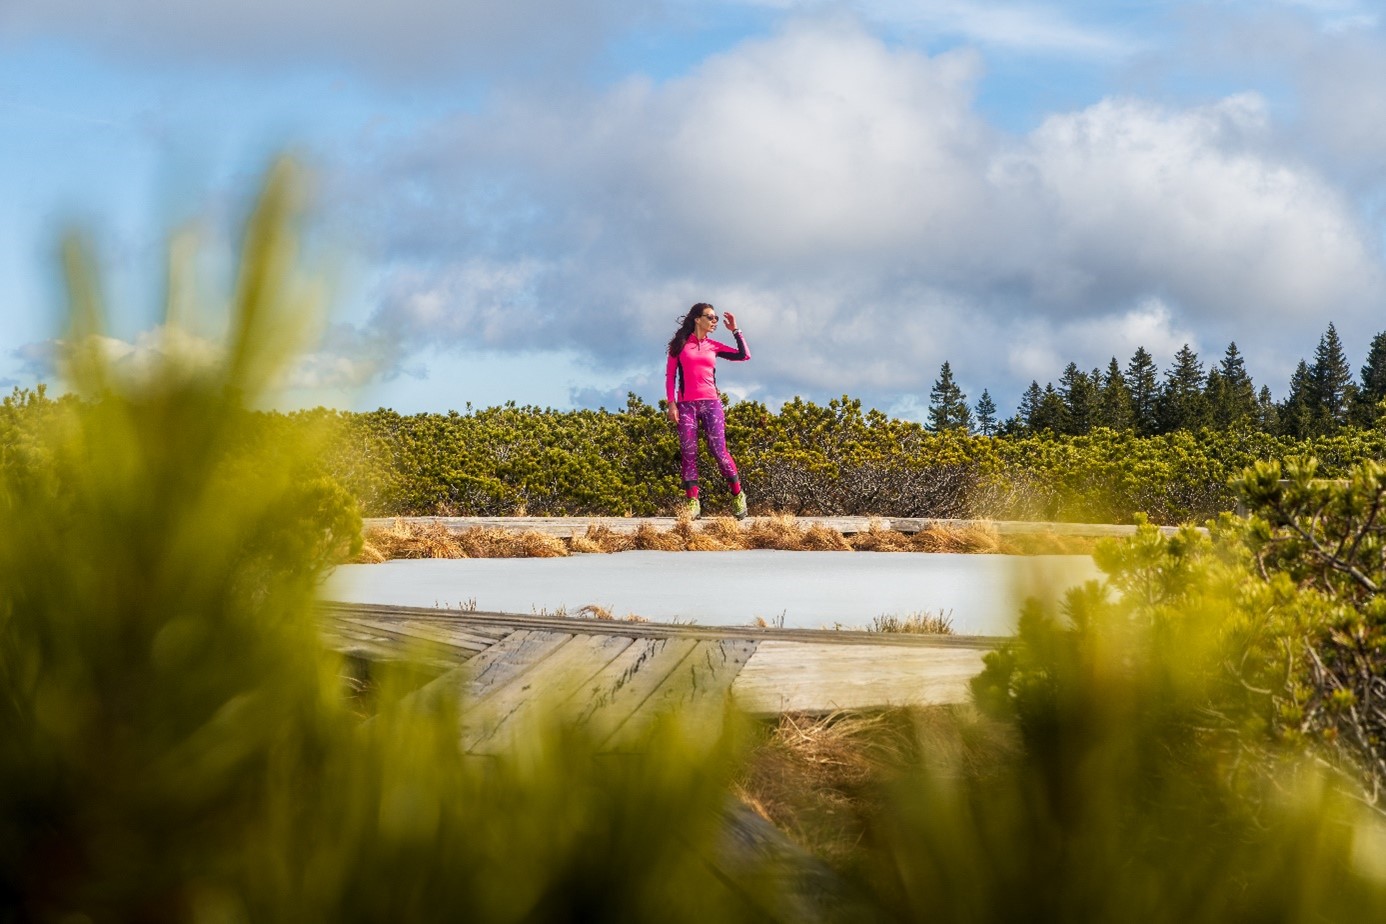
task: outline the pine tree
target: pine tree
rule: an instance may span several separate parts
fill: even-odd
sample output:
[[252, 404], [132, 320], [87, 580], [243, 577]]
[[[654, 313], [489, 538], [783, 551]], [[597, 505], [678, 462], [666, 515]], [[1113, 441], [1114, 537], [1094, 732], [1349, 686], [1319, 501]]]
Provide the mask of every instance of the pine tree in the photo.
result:
[[1303, 438], [1311, 435], [1313, 427], [1313, 412], [1309, 400], [1309, 393], [1311, 386], [1311, 371], [1307, 362], [1301, 358], [1291, 379], [1289, 392], [1285, 400], [1276, 409], [1279, 433], [1293, 438]]
[[1352, 380], [1351, 369], [1334, 326], [1331, 322], [1315, 351], [1315, 361], [1310, 368], [1306, 399], [1310, 409], [1312, 432], [1316, 434], [1334, 433], [1347, 422], [1348, 411], [1354, 401], [1357, 389]]
[[941, 366], [940, 375], [930, 392], [930, 403], [928, 411], [929, 429], [935, 432], [959, 428], [971, 430], [971, 413], [967, 405], [966, 396], [954, 380], [949, 362], [945, 361]]
[[1071, 426], [1067, 404], [1051, 383], [1047, 383], [1038, 401], [1031, 428], [1036, 432], [1050, 431], [1058, 434], [1069, 433]]
[[1011, 420], [1014, 425], [1009, 428], [1012, 432], [1033, 432], [1035, 420], [1042, 400], [1042, 392], [1036, 380], [1032, 380], [1030, 384], [1021, 397], [1016, 416]]
[[1186, 343], [1176, 355], [1173, 365], [1169, 369], [1157, 403], [1157, 416], [1163, 433], [1181, 429], [1195, 430], [1208, 425], [1207, 401], [1204, 394], [1206, 379], [1203, 367], [1197, 355]]
[[1245, 369], [1244, 361], [1235, 343], [1230, 342], [1220, 365], [1209, 373], [1205, 392], [1207, 399], [1211, 425], [1220, 429], [1232, 429], [1257, 424], [1259, 415], [1257, 397], [1254, 384]]
[[1157, 415], [1159, 391], [1158, 370], [1151, 355], [1142, 347], [1138, 347], [1127, 367], [1125, 381], [1131, 397], [1132, 409], [1132, 424], [1138, 435], [1145, 436], [1159, 432], [1159, 423]]
[[1364, 427], [1375, 427], [1386, 409], [1381, 403], [1386, 400], [1386, 332], [1380, 332], [1371, 341], [1365, 365], [1361, 368], [1361, 381], [1352, 410], [1352, 419], [1355, 424]]
[[1075, 363], [1070, 362], [1063, 373], [1058, 391], [1067, 410], [1067, 424], [1064, 432], [1071, 434], [1085, 434], [1091, 431], [1097, 412], [1098, 396], [1096, 385], [1089, 375], [1079, 370]]
[[997, 430], [996, 419], [996, 405], [985, 388], [974, 409], [977, 429], [983, 436], [991, 436]]
[[1125, 431], [1131, 429], [1133, 424], [1133, 410], [1131, 393], [1116, 357], [1112, 357], [1107, 370], [1100, 380], [1099, 411], [1096, 424], [1117, 431]]
[[1278, 411], [1268, 386], [1262, 386], [1258, 395], [1257, 404], [1257, 425], [1262, 432], [1274, 434], [1280, 432]]

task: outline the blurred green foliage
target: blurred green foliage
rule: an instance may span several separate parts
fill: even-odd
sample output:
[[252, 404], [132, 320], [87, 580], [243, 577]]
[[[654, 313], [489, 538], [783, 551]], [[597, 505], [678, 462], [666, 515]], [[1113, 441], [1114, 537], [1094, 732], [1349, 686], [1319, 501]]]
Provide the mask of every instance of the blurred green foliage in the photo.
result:
[[1386, 474], [1378, 463], [1365, 462], [1344, 481], [1316, 480], [1317, 464], [1300, 460], [1285, 466], [1266, 462], [1248, 469], [1234, 486], [1253, 512], [1247, 520], [1223, 516], [1206, 535], [1188, 528], [1171, 537], [1144, 523], [1132, 540], [1100, 543], [1095, 557], [1107, 579], [1070, 592], [1060, 613], [1027, 604], [1014, 639], [986, 657], [987, 669], [972, 682], [976, 702], [988, 714], [1014, 724], [1023, 742], [1022, 759], [983, 781], [926, 779], [912, 797], [956, 826], [965, 850], [925, 862], [893, 883], [904, 903], [927, 888], [958, 889], [948, 878], [1002, 842], [1027, 845], [1006, 858], [1015, 889], [1045, 896], [1029, 916], [1081, 919], [1214, 920], [1374, 919], [1386, 912], [1386, 827], [1379, 802], [1386, 777], [1386, 622], [1376, 588], [1386, 575], [1378, 516], [1386, 497]]

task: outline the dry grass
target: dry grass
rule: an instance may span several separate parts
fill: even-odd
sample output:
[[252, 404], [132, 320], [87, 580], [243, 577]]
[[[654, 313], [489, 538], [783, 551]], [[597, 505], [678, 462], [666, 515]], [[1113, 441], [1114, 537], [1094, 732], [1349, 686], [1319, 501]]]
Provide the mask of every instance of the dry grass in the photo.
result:
[[852, 549], [859, 551], [882, 552], [903, 552], [912, 550], [912, 538], [907, 534], [883, 528], [879, 522], [871, 521], [868, 530], [848, 536], [846, 540]]
[[862, 859], [861, 846], [873, 816], [888, 807], [885, 791], [924, 763], [956, 773], [984, 774], [1016, 746], [1003, 727], [981, 719], [970, 706], [901, 708], [869, 713], [839, 713], [826, 716], [782, 715], [752, 752], [736, 785], [737, 794], [752, 808], [803, 847], [838, 869], [847, 870]]
[[633, 538], [629, 534], [618, 533], [603, 525], [589, 525], [584, 535], [573, 537], [569, 540], [569, 551], [576, 553], [612, 553], [630, 550], [634, 548]]
[[466, 557], [488, 558], [566, 557], [569, 553], [568, 549], [561, 539], [535, 531], [528, 531], [517, 534], [499, 529], [474, 527], [455, 534], [458, 543], [466, 553]]
[[943, 612], [931, 613], [922, 611], [903, 615], [885, 614], [874, 617], [871, 625], [867, 627], [867, 631], [886, 633], [949, 635], [953, 634], [951, 614]]
[[388, 527], [368, 529], [365, 533], [361, 552], [352, 561], [358, 563], [375, 563], [395, 559], [414, 559], [431, 558], [454, 559], [468, 557], [454, 534], [444, 526], [435, 522], [419, 523], [396, 519]]
[[911, 539], [911, 550], [916, 552], [941, 553], [994, 554], [1001, 548], [1001, 538], [993, 524], [970, 524], [963, 526], [932, 526], [915, 534]]
[[632, 537], [632, 547], [637, 550], [648, 551], [685, 551], [684, 534], [679, 533], [677, 525], [673, 530], [661, 532], [649, 523], [641, 523]]
[[619, 533], [603, 525], [590, 525], [583, 535], [563, 539], [531, 530], [518, 534], [500, 529], [476, 527], [455, 533], [439, 523], [396, 520], [387, 526], [367, 529], [361, 551], [351, 562], [376, 563], [394, 559], [444, 558], [561, 557], [571, 554], [605, 554], [633, 550], [709, 552], [760, 549], [795, 551], [849, 551], [1036, 555], [1041, 554], [1091, 554], [1097, 539], [1052, 532], [1001, 536], [992, 524], [936, 525], [912, 535], [885, 528], [882, 522], [873, 520], [866, 531], [848, 535], [816, 522], [806, 527], [792, 515], [772, 515], [741, 523], [729, 517], [716, 517], [696, 522], [681, 518], [663, 532], [649, 523], [641, 523], [633, 533]]
[[821, 717], [783, 714], [751, 756], [736, 786], [737, 794], [751, 807], [804, 848], [840, 869], [850, 866], [870, 813], [873, 785], [898, 776], [913, 756], [911, 725], [903, 713], [891, 712], [866, 715], [838, 714]]

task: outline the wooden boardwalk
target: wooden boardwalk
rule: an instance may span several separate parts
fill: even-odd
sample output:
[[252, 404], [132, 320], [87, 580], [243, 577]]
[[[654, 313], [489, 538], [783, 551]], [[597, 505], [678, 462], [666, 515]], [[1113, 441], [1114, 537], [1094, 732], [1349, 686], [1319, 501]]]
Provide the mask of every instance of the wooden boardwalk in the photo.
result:
[[677, 710], [685, 721], [720, 723], [729, 706], [763, 718], [786, 712], [817, 714], [900, 705], [939, 705], [966, 701], [969, 679], [982, 669], [982, 657], [996, 639], [841, 631], [712, 627], [331, 603], [324, 605], [323, 632], [331, 646], [369, 661], [410, 658], [436, 675], [416, 696], [463, 695], [468, 706], [461, 739], [471, 754], [492, 754], [504, 748], [529, 718], [557, 709], [593, 730], [612, 749], [662, 715]]
[[[1129, 536], [1135, 533], [1135, 525], [885, 517], [809, 517], [795, 518], [802, 526], [820, 525], [848, 535], [864, 532], [874, 528], [914, 534], [932, 528], [957, 529], [979, 527], [994, 529], [998, 536], [1047, 534], [1094, 538]], [[560, 538], [569, 538], [585, 535], [589, 527], [602, 527], [619, 534], [633, 534], [644, 524], [662, 532], [671, 529], [679, 521], [671, 517], [402, 517], [398, 518], [365, 518], [365, 528], [385, 528], [396, 522], [419, 524], [439, 524], [458, 532], [473, 528], [497, 529], [516, 533], [531, 531]], [[1168, 535], [1176, 533], [1179, 527], [1163, 526], [1161, 530]], [[750, 518], [746, 522], [751, 523], [760, 518]]]

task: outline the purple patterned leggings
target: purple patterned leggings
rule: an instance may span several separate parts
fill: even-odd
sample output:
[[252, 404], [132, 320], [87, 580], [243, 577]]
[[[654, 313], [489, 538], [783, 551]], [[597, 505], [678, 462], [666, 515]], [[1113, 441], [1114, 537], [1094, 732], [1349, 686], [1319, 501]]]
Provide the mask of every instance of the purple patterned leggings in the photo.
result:
[[724, 414], [720, 399], [707, 399], [694, 401], [681, 401], [677, 403], [679, 417], [677, 426], [681, 453], [681, 473], [685, 486], [698, 481], [697, 455], [698, 445], [698, 425], [701, 423], [709, 449], [716, 461], [722, 475], [730, 482], [738, 481], [737, 468], [726, 447]]

